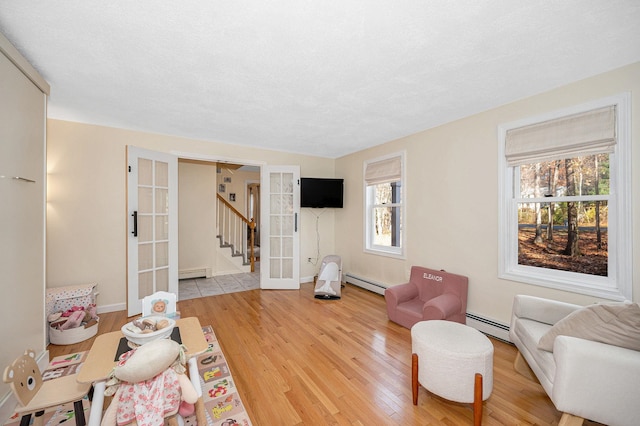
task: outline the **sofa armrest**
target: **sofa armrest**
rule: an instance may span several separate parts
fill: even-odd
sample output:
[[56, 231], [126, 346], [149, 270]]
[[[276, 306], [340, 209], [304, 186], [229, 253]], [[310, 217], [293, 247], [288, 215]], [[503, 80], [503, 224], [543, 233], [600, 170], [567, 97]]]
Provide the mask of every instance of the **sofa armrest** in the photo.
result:
[[418, 297], [418, 290], [416, 284], [410, 283], [401, 284], [390, 287], [385, 289], [384, 296], [388, 303], [392, 306], [397, 306], [398, 304]]
[[607, 424], [631, 425], [636, 423], [640, 417], [640, 405], [638, 401], [637, 387], [640, 382], [640, 352], [611, 345], [568, 336], [559, 336], [555, 339], [553, 354], [556, 364], [556, 370], [551, 398], [558, 410]]
[[461, 309], [461, 299], [454, 294], [446, 293], [431, 299], [424, 304], [423, 309], [423, 320], [444, 319], [449, 317], [452, 315], [459, 313]]
[[547, 324], [552, 325], [572, 312], [580, 308], [582, 306], [573, 304], [531, 296], [525, 295], [516, 295], [514, 298], [512, 314], [512, 327], [514, 318], [526, 318]]

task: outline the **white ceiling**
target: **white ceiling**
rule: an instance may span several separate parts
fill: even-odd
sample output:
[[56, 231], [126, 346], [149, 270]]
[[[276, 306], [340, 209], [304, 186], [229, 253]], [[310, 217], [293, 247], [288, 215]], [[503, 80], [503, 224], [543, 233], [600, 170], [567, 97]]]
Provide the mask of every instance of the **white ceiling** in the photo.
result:
[[189, 0], [1, 0], [0, 5], [0, 30], [51, 85], [48, 116], [52, 118], [334, 158], [424, 130], [640, 60], [640, 0], [309, 0]]

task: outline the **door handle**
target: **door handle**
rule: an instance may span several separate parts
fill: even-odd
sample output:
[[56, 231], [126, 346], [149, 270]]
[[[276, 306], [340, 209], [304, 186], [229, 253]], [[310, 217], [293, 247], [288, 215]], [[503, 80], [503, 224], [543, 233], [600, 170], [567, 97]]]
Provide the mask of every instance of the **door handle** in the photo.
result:
[[138, 236], [137, 225], [137, 211], [134, 211], [132, 215], [131, 215], [133, 218], [133, 229], [132, 233], [134, 237], [136, 237]]
[[297, 232], [297, 225], [298, 213], [294, 213], [294, 232]]

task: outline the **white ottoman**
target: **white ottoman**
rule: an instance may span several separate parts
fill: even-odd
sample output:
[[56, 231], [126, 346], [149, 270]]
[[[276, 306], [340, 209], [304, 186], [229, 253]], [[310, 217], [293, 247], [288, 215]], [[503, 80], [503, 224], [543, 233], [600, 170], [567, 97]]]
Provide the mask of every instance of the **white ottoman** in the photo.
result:
[[417, 322], [411, 329], [412, 345], [412, 374], [413, 404], [417, 405], [419, 383], [429, 391], [443, 398], [462, 403], [473, 403], [474, 424], [479, 426], [482, 416], [482, 402], [491, 395], [493, 384], [493, 346], [487, 337], [474, 328], [455, 322], [439, 320]]

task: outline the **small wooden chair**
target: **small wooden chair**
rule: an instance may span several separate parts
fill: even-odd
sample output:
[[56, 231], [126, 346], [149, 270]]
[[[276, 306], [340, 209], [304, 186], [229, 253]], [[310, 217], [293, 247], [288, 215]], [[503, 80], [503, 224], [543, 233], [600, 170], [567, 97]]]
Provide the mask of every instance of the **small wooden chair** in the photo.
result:
[[77, 382], [75, 374], [49, 380], [43, 381], [41, 373], [35, 359], [35, 351], [29, 349], [4, 370], [3, 381], [9, 385], [19, 404], [16, 408], [16, 412], [22, 415], [20, 426], [29, 426], [31, 415], [35, 413], [34, 426], [42, 425], [43, 421], [42, 417], [46, 408], [54, 407], [67, 403], [73, 402], [77, 426], [82, 426], [86, 424], [84, 414], [82, 400], [89, 391], [92, 384], [82, 384]]

